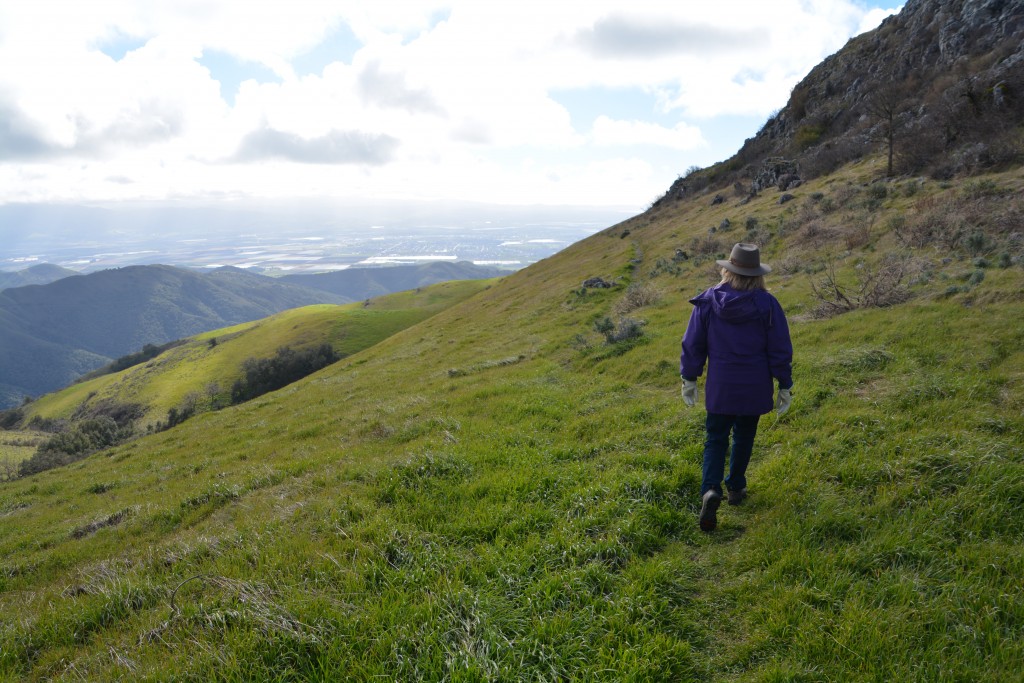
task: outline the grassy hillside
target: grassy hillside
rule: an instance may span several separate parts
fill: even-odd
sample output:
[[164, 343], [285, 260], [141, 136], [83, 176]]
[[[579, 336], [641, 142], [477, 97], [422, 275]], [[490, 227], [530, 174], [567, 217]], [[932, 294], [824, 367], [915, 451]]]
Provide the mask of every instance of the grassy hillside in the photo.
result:
[[88, 412], [88, 407], [105, 402], [142, 404], [146, 410], [140, 425], [151, 425], [164, 418], [169, 410], [190, 399], [197, 403], [199, 411], [208, 410], [211, 405], [228, 403], [231, 385], [244, 375], [243, 364], [246, 360], [270, 358], [281, 346], [301, 350], [327, 343], [341, 356], [352, 355], [465, 299], [491, 285], [490, 281], [475, 280], [444, 283], [420, 290], [382, 296], [364, 303], [341, 305], [322, 304], [292, 309], [264, 319], [200, 334], [146, 362], [116, 373], [104, 375], [43, 397], [25, 407], [25, 418], [66, 419]]
[[[9, 680], [721, 680], [726, 681], [1015, 680], [1024, 654], [1024, 273], [1018, 241], [1024, 173], [1019, 169], [966, 183], [870, 182], [881, 174], [876, 160], [805, 185], [785, 205], [770, 191], [744, 205], [699, 194], [616, 225], [288, 388], [53, 471], [0, 486], [0, 675]], [[762, 242], [771, 287], [789, 313], [796, 352], [794, 406], [782, 419], [763, 418], [750, 473], [750, 499], [742, 508], [723, 507], [717, 532], [702, 534], [696, 524], [704, 410], [685, 408], [679, 398], [678, 349], [692, 295], [715, 281], [712, 262], [743, 238]], [[611, 344], [594, 327], [604, 319], [633, 318], [644, 334]], [[829, 318], [812, 316], [828, 299], [828, 278], [861, 307]], [[901, 303], [877, 309], [872, 281]], [[618, 283], [610, 289], [582, 289], [581, 282], [596, 275]], [[908, 277], [885, 280], [893, 263], [902, 263]]]

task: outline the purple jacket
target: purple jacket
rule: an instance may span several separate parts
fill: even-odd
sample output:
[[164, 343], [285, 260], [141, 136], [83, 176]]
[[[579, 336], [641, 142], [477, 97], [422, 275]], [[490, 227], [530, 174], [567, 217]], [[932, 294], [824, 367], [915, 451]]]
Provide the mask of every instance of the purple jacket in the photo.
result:
[[790, 388], [792, 384], [792, 347], [787, 320], [778, 301], [765, 290], [737, 291], [727, 284], [718, 284], [689, 301], [694, 306], [683, 338], [680, 371], [683, 378], [694, 380], [702, 374], [706, 361], [709, 369], [704, 395], [708, 413], [735, 415], [759, 415], [769, 413], [773, 408], [774, 378], [781, 388]]

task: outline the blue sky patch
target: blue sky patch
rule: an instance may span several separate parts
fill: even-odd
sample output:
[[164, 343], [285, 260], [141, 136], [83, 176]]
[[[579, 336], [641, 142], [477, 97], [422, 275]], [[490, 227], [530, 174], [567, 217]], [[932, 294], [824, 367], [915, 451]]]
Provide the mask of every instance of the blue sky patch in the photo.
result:
[[129, 52], [143, 47], [149, 40], [125, 35], [119, 33], [98, 43], [96, 47], [99, 51], [116, 61], [120, 61]]
[[615, 120], [636, 121], [647, 121], [669, 127], [676, 125], [678, 117], [664, 112], [658, 107], [656, 94], [637, 88], [621, 88], [591, 87], [582, 89], [566, 89], [549, 91], [549, 96], [568, 110], [574, 129], [582, 133], [589, 132], [598, 116], [603, 115]]
[[309, 51], [293, 59], [291, 64], [297, 76], [315, 75], [320, 76], [327, 65], [336, 62], [351, 64], [356, 53], [363, 45], [353, 32], [348, 24], [342, 23], [327, 34], [323, 41]]
[[220, 83], [220, 89], [221, 97], [230, 104], [234, 104], [240, 84], [245, 81], [251, 79], [261, 83], [274, 82], [281, 82], [280, 78], [268, 68], [258, 63], [242, 61], [228, 54], [212, 50], [204, 50], [203, 55], [197, 62], [209, 70], [212, 77]]
[[439, 9], [432, 14], [428, 20], [427, 28], [423, 31], [414, 34], [404, 35], [402, 45], [408, 45], [423, 34], [432, 32], [439, 24], [448, 20], [451, 15], [451, 9]]

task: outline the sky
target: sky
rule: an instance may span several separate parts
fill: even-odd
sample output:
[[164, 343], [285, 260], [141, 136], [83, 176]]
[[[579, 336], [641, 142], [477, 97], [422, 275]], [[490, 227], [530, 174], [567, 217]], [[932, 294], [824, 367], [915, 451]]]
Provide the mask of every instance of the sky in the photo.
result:
[[886, 0], [629, 0], [31, 0], [0, 0], [0, 203], [208, 202], [259, 199], [462, 200], [511, 205], [570, 205], [645, 208], [687, 169], [727, 159], [786, 101], [793, 86], [827, 56], [901, 7]]

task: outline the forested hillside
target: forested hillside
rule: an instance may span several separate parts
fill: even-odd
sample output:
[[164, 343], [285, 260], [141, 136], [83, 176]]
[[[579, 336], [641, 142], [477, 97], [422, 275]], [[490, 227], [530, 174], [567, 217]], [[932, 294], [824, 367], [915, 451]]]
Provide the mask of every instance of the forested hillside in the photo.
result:
[[77, 274], [77, 272], [51, 264], [39, 264], [22, 270], [11, 272], [0, 272], [0, 290], [25, 286], [48, 284], [57, 280]]

